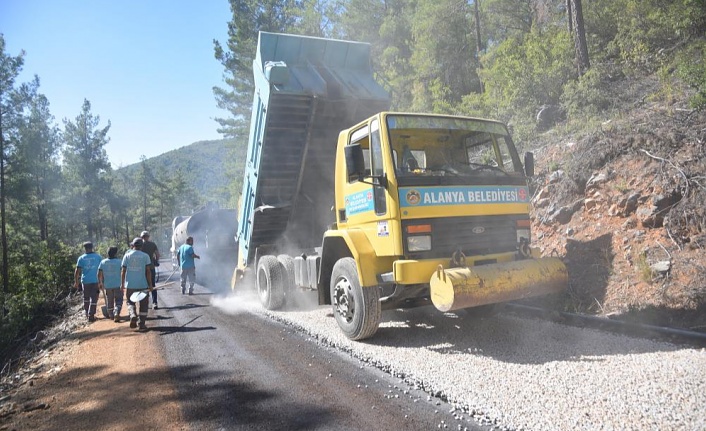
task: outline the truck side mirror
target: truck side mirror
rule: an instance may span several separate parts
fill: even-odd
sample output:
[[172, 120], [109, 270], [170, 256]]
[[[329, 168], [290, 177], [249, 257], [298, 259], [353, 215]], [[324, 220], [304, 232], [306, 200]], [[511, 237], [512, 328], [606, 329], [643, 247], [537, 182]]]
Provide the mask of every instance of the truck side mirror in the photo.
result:
[[359, 144], [351, 144], [344, 147], [347, 176], [349, 182], [362, 180], [364, 177], [365, 169], [365, 165], [363, 153], [363, 150]]
[[533, 153], [531, 152], [526, 152], [524, 156], [524, 160], [525, 174], [528, 178], [534, 176], [534, 160]]

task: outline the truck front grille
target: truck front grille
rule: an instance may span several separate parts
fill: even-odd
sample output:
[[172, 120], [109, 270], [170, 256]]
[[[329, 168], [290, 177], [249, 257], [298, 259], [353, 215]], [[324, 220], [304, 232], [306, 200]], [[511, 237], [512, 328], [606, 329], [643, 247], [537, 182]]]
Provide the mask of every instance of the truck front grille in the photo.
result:
[[[517, 247], [516, 220], [527, 217], [519, 215], [505, 215], [501, 216], [480, 216], [406, 220], [402, 221], [405, 256], [414, 259], [422, 259], [450, 257], [453, 252], [460, 249], [467, 256], [472, 256], [515, 251]], [[407, 249], [407, 226], [418, 224], [432, 224], [432, 251], [410, 253]]]

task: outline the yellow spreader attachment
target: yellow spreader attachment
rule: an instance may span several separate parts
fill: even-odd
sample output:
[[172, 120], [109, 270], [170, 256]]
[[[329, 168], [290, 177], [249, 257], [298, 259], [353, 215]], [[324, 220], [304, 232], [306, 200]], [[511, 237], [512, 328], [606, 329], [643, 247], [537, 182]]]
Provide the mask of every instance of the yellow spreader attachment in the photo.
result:
[[441, 266], [435, 271], [430, 280], [431, 299], [435, 307], [442, 312], [451, 311], [489, 304], [517, 300], [552, 293], [562, 292], [568, 285], [568, 275], [566, 267], [559, 258], [541, 258], [470, 267], [445, 269]]

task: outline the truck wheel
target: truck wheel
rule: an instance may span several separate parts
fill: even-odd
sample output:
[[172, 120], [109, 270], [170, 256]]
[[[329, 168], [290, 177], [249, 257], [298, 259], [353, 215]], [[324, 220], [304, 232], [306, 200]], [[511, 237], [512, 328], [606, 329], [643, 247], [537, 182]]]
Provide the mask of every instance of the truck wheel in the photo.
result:
[[286, 275], [283, 267], [275, 256], [267, 255], [260, 258], [258, 263], [257, 278], [257, 284], [259, 297], [262, 305], [268, 310], [274, 310], [280, 308], [284, 303], [284, 282]]
[[294, 259], [288, 255], [283, 254], [276, 257], [284, 269], [285, 275], [286, 278], [284, 282], [285, 294], [287, 294], [294, 291], [295, 284], [295, 280]]
[[362, 288], [360, 282], [354, 258], [347, 257], [337, 261], [333, 268], [330, 287], [332, 309], [336, 320], [343, 333], [351, 340], [361, 340], [373, 336], [377, 330], [381, 320], [380, 290], [376, 287]]

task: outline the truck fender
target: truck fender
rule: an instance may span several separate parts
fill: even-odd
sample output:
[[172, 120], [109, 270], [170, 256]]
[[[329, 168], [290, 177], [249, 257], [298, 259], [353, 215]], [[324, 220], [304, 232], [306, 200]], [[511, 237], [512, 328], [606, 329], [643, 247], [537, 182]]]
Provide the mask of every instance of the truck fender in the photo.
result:
[[321, 263], [318, 282], [319, 305], [331, 304], [329, 289], [333, 267], [338, 260], [345, 257], [352, 257], [355, 261], [362, 286], [373, 286], [378, 284], [373, 264], [366, 264], [366, 262], [373, 263], [378, 259], [375, 251], [365, 234], [359, 230], [348, 230], [344, 231], [325, 232], [321, 254]]

